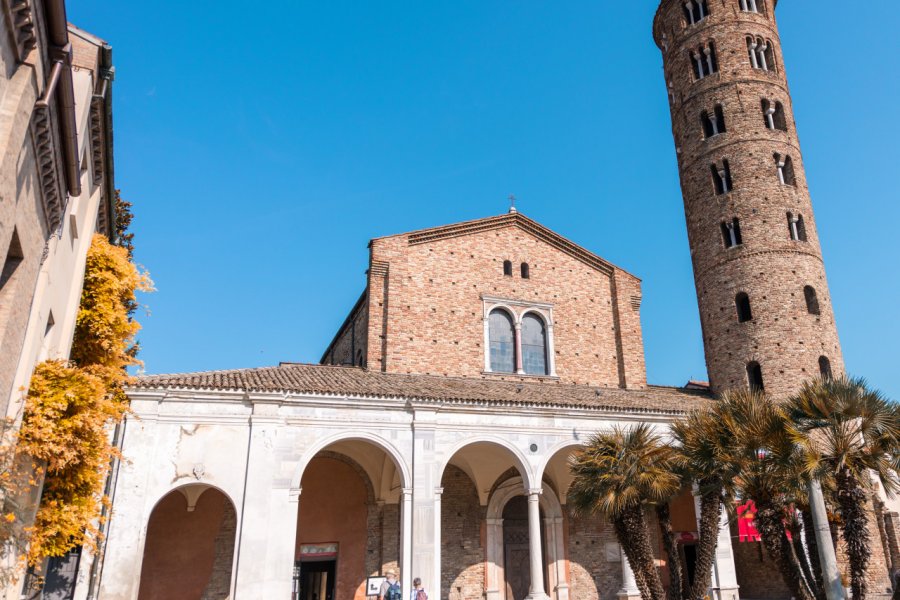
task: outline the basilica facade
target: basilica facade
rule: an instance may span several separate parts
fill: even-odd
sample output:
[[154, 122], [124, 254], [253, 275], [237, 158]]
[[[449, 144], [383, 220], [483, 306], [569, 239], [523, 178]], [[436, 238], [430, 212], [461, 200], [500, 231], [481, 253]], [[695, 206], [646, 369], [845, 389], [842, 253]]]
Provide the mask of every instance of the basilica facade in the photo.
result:
[[[642, 293], [639, 279], [522, 215], [511, 214], [371, 240], [368, 285], [318, 365], [284, 364], [271, 368], [143, 377], [131, 392], [133, 414], [121, 435], [124, 460], [117, 469], [101, 590], [102, 598], [282, 598], [364, 600], [369, 580], [395, 569], [407, 591], [412, 578], [420, 576], [432, 598], [512, 600], [527, 598], [607, 600], [638, 595], [610, 525], [595, 515], [574, 513], [567, 507], [568, 457], [595, 432], [617, 425], [649, 421], [665, 433], [673, 419], [713, 401], [706, 392], [646, 385], [639, 313]], [[737, 583], [728, 525], [722, 529], [715, 588], [721, 599], [737, 598]], [[690, 555], [698, 526], [693, 497], [688, 493], [673, 504], [675, 524]]]

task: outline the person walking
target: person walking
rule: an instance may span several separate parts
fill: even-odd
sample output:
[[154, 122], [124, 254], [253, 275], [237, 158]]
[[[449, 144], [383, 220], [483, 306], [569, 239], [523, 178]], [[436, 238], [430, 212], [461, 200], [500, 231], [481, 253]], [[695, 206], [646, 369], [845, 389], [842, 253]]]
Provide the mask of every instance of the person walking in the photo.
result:
[[422, 584], [421, 578], [416, 577], [413, 582], [413, 587], [409, 600], [428, 600], [428, 596]]
[[378, 600], [402, 600], [402, 592], [400, 584], [397, 580], [396, 572], [392, 570], [388, 570], [386, 574], [386, 580], [382, 585], [379, 593]]

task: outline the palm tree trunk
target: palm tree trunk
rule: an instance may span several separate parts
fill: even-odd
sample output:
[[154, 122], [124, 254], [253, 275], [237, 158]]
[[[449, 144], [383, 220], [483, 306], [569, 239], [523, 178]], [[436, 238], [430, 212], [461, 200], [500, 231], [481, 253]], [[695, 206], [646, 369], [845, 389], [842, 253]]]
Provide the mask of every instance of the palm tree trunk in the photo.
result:
[[616, 533], [636, 576], [640, 570], [645, 583], [646, 595], [642, 590], [642, 597], [646, 600], [667, 600], [656, 566], [649, 531], [643, 509], [640, 505], [624, 510], [616, 525]]
[[636, 557], [634, 550], [631, 545], [632, 538], [621, 517], [609, 519], [614, 528], [615, 533], [623, 552], [628, 560], [635, 578], [636, 585], [643, 600], [651, 600], [653, 596], [649, 585], [647, 579], [645, 571], [640, 565], [635, 563]]
[[822, 593], [823, 598], [825, 589], [820, 559], [818, 551], [818, 544], [813, 522], [812, 513], [808, 507], [801, 511], [803, 522], [803, 529], [807, 547], [809, 552], [810, 565], [816, 586]]
[[795, 521], [795, 525], [791, 529], [791, 540], [792, 550], [798, 561], [803, 576], [807, 586], [810, 590], [817, 600], [826, 600], [823, 588], [816, 582], [808, 554], [801, 535], [802, 528], [801, 524]]
[[848, 561], [850, 569], [851, 588], [853, 600], [865, 600], [867, 589], [866, 574], [869, 562], [870, 542], [866, 509], [866, 495], [855, 476], [848, 469], [844, 469], [836, 475], [837, 491], [837, 498], [841, 511], [843, 522], [843, 536], [847, 546]]
[[701, 495], [700, 506], [699, 539], [693, 586], [691, 592], [691, 598], [695, 600], [704, 598], [708, 593], [710, 586], [718, 539], [721, 513], [723, 506], [723, 496], [721, 487]]
[[776, 564], [786, 585], [796, 600], [815, 600], [804, 583], [800, 567], [786, 537], [782, 517], [782, 510], [769, 501], [757, 501], [757, 523], [760, 534], [768, 555]]
[[664, 548], [668, 558], [670, 581], [668, 592], [668, 600], [688, 600], [688, 591], [686, 583], [684, 567], [677, 545], [671, 521], [670, 507], [667, 502], [656, 505], [656, 513]]

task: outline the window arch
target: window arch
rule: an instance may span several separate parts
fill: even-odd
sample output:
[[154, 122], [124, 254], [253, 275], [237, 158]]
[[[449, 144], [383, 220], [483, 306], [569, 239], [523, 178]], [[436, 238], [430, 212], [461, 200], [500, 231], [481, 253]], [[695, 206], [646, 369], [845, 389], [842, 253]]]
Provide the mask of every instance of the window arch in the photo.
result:
[[802, 214], [794, 214], [788, 211], [787, 216], [790, 238], [793, 241], [800, 241], [805, 242], [807, 241], [807, 237], [804, 220]]
[[748, 363], [746, 368], [747, 372], [749, 386], [751, 390], [760, 392], [764, 391], [764, 385], [761, 367], [759, 363], [753, 360], [752, 362]]
[[710, 113], [707, 111], [701, 111], [701, 122], [705, 138], [710, 138], [726, 132], [725, 118], [722, 105], [719, 104], [714, 107], [714, 111]]
[[528, 263], [523, 262], [520, 267], [521, 277], [523, 279], [529, 279], [530, 277], [530, 268]]
[[820, 315], [821, 312], [816, 290], [811, 286], [804, 286], [804, 296], [808, 313], [814, 315]]
[[761, 37], [747, 36], [746, 40], [748, 53], [750, 58], [750, 63], [753, 68], [765, 71], [776, 71], [775, 55], [772, 42]]
[[783, 104], [779, 101], [774, 102], [764, 98], [761, 102], [765, 125], [768, 129], [775, 130], [787, 131], [787, 124]]
[[694, 76], [696, 80], [701, 80], [709, 76], [718, 71], [718, 65], [715, 44], [711, 41], [707, 44], [689, 52], [693, 68]]
[[830, 361], [826, 356], [820, 356], [818, 361], [820, 374], [823, 378], [830, 379], [832, 378], [832, 369]]
[[731, 222], [723, 222], [721, 225], [724, 243], [726, 248], [730, 248], [738, 246], [742, 244], [742, 238], [740, 226], [740, 222], [738, 218], [734, 218]]
[[503, 263], [503, 272], [504, 276], [512, 277], [512, 262], [509, 260], [505, 260]]
[[750, 300], [747, 293], [741, 292], [736, 295], [735, 301], [738, 319], [738, 322], [742, 323], [750, 321], [753, 319]]
[[515, 329], [512, 316], [503, 309], [494, 309], [489, 316], [490, 367], [492, 372], [507, 373], [515, 373], [516, 369], [515, 342]]
[[705, 19], [710, 13], [708, 6], [708, 0], [686, 0], [683, 4], [685, 18], [688, 25], [694, 25]]
[[765, 14], [765, 5], [764, 0], [739, 0], [740, 9], [745, 12], [750, 12], [754, 13]]
[[790, 156], [783, 156], [776, 153], [774, 156], [776, 163], [778, 177], [781, 184], [784, 185], [796, 186], [796, 178], [792, 160]]
[[522, 319], [522, 359], [524, 373], [531, 375], [549, 375], [548, 363], [547, 332], [543, 319], [532, 313], [528, 313]]
[[714, 164], [711, 165], [711, 171], [716, 195], [722, 195], [732, 191], [733, 189], [729, 163], [727, 159], [722, 161], [721, 166]]

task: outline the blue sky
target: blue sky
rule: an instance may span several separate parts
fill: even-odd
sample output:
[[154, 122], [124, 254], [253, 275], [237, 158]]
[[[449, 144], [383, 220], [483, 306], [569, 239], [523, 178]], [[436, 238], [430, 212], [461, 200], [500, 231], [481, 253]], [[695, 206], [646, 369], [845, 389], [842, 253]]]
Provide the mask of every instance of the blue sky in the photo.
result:
[[[136, 258], [150, 270], [159, 291], [142, 299], [150, 307], [140, 336], [147, 373], [174, 372], [259, 366], [285, 361], [316, 362], [364, 286], [369, 238], [503, 213], [513, 192], [522, 212], [644, 279], [643, 323], [650, 383], [675, 384], [706, 376], [698, 316], [660, 56], [650, 36], [655, 0], [494, 1], [413, 2], [357, 0], [244, 2], [196, 0], [176, 3], [69, 0], [69, 20], [110, 42], [114, 47], [116, 184], [135, 206]], [[897, 364], [900, 323], [895, 306], [900, 293], [896, 231], [900, 213], [897, 179], [900, 131], [900, 42], [895, 2], [872, 0], [847, 11], [846, 2], [781, 1], [778, 17], [803, 151], [847, 366], [895, 398], [900, 398]]]

